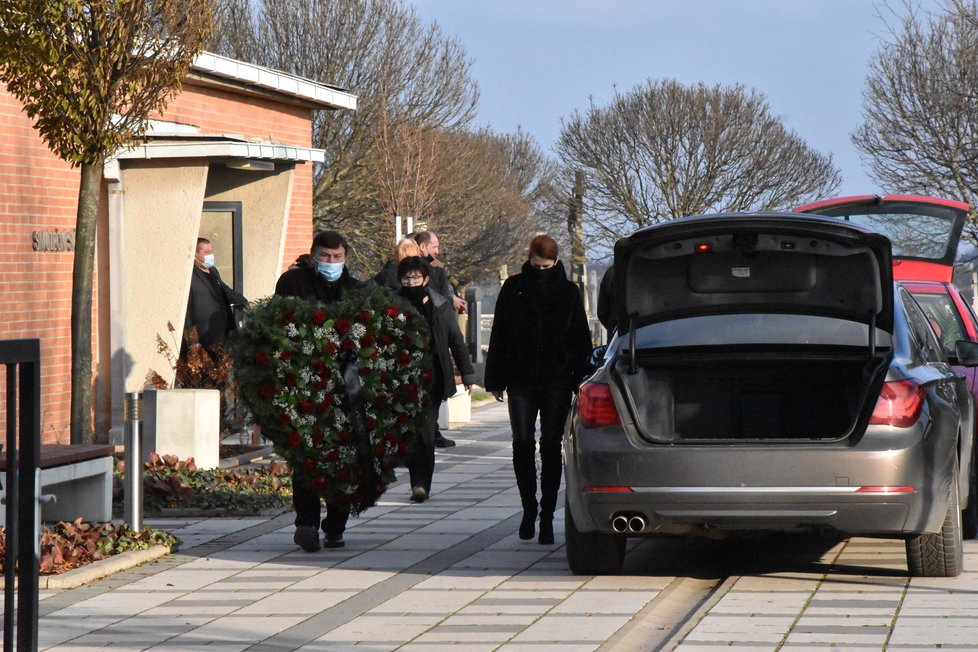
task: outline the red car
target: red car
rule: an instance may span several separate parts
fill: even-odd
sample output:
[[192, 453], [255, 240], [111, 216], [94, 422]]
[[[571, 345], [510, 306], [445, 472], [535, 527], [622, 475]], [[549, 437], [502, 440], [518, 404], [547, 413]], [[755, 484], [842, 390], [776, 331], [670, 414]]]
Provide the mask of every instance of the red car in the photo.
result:
[[[958, 364], [955, 343], [959, 340], [978, 342], [978, 321], [973, 310], [953, 281], [954, 262], [962, 229], [970, 211], [969, 204], [947, 199], [910, 195], [864, 195], [830, 199], [796, 207], [795, 211], [835, 217], [870, 228], [887, 236], [892, 242], [894, 279], [908, 290], [927, 315], [935, 332], [943, 344], [949, 361], [957, 373], [966, 377], [967, 386], [978, 402], [978, 386], [975, 367], [966, 367]], [[973, 539], [978, 533], [978, 500], [970, 500], [962, 513], [964, 537]], [[978, 488], [976, 477], [970, 479], [972, 489]], [[960, 453], [975, 455], [973, 451]], [[971, 496], [978, 495], [973, 489]]]

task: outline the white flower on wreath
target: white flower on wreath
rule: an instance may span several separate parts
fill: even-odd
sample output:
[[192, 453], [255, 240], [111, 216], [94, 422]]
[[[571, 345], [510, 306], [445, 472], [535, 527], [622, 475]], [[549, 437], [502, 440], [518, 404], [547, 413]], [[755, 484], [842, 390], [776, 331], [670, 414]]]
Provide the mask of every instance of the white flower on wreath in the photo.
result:
[[361, 323], [357, 322], [352, 325], [351, 331], [353, 338], [359, 340], [366, 332], [366, 327]]
[[298, 331], [296, 325], [293, 323], [288, 323], [285, 328], [285, 332], [286, 336], [291, 337], [298, 337]]

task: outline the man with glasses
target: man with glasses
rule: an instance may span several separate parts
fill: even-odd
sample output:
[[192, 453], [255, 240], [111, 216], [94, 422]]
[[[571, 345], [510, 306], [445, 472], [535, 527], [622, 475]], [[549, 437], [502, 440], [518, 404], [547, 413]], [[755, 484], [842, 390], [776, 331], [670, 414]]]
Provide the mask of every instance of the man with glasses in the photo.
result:
[[[336, 231], [323, 231], [315, 236], [310, 250], [311, 266], [292, 269], [282, 274], [277, 283], [275, 291], [276, 295], [298, 297], [311, 301], [326, 303], [339, 301], [347, 290], [362, 287], [364, 283], [352, 277], [345, 266], [348, 245], [344, 237]], [[326, 518], [320, 523], [321, 501], [319, 494], [306, 485], [301, 469], [293, 469], [293, 506], [296, 514], [294, 542], [307, 552], [314, 552], [320, 549], [319, 532], [320, 526], [325, 534], [323, 545], [328, 548], [339, 548], [345, 545], [343, 535], [350, 513], [348, 505], [326, 505]]]
[[426, 404], [424, 426], [416, 438], [415, 446], [407, 462], [412, 489], [411, 500], [418, 503], [423, 502], [429, 498], [434, 467], [434, 446], [440, 403], [456, 393], [455, 373], [452, 364], [453, 358], [459, 370], [465, 390], [471, 393], [471, 386], [474, 381], [474, 370], [461, 332], [458, 325], [454, 307], [446, 298], [429, 288], [429, 267], [425, 260], [417, 256], [405, 257], [398, 265], [397, 271], [401, 286], [399, 294], [409, 300], [415, 308], [426, 320], [430, 329], [429, 353], [432, 357], [434, 377], [427, 387], [428, 400]]

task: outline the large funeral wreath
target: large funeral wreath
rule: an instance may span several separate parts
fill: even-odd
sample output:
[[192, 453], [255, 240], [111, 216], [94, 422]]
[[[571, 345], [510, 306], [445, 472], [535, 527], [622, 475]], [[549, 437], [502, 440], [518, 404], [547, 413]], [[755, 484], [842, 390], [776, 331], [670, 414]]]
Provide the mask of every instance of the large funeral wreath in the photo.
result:
[[406, 302], [377, 285], [347, 292], [341, 301], [324, 305], [292, 297], [272, 297], [253, 304], [244, 326], [232, 337], [231, 348], [240, 395], [261, 430], [307, 485], [330, 503], [347, 503], [355, 514], [371, 506], [395, 478], [394, 468], [401, 463], [422, 423], [425, 389], [433, 378], [427, 347], [428, 331], [426, 320]]

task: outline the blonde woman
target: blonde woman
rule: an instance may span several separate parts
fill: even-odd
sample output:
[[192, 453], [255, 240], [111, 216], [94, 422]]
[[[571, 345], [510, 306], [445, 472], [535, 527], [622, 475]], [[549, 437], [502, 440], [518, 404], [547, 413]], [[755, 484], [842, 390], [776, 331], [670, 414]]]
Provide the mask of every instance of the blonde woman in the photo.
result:
[[420, 255], [420, 249], [416, 242], [411, 238], [406, 237], [401, 239], [395, 246], [394, 250], [393, 257], [387, 261], [382, 269], [373, 278], [374, 282], [396, 292], [400, 289], [401, 285], [397, 273], [397, 266], [400, 261], [407, 257]]

